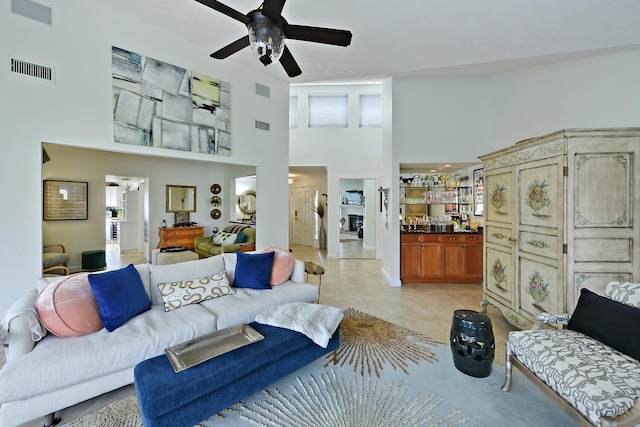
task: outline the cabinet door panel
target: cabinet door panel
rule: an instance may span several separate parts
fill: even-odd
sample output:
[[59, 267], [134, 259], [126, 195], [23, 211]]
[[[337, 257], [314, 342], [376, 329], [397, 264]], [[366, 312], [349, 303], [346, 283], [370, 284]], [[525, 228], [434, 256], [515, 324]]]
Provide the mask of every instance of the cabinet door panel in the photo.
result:
[[576, 239], [574, 246], [575, 251], [574, 256], [575, 262], [632, 262], [632, 239], [627, 238], [613, 239], [594, 239]]
[[513, 259], [513, 255], [510, 249], [486, 244], [485, 277], [484, 276], [485, 290], [493, 296], [504, 301], [505, 305], [512, 307], [514, 288], [515, 290], [515, 272]]
[[557, 265], [551, 265], [521, 257], [519, 261], [520, 283], [520, 310], [528, 314], [531, 319], [544, 311], [555, 313], [563, 311], [563, 300], [564, 281]]
[[576, 229], [597, 227], [618, 228], [631, 228], [633, 189], [632, 181], [633, 153], [590, 153], [582, 152], [576, 154], [573, 158], [575, 174], [575, 207], [574, 224]]
[[483, 275], [483, 250], [482, 239], [472, 240], [467, 239], [467, 242], [463, 243], [462, 256], [462, 276], [470, 282], [468, 283], [481, 283]]
[[402, 280], [410, 280], [419, 278], [421, 275], [421, 261], [422, 251], [420, 242], [403, 242], [401, 245], [401, 276]]
[[561, 242], [557, 235], [551, 235], [529, 232], [521, 232], [520, 235], [518, 248], [522, 252], [533, 254], [556, 260], [558, 259], [558, 254], [562, 254]]
[[444, 257], [444, 279], [459, 279], [462, 275], [462, 250], [460, 242], [453, 242], [451, 243], [443, 243], [442, 245], [444, 252], [443, 259]]
[[513, 208], [517, 192], [514, 187], [513, 168], [504, 168], [485, 172], [485, 203], [486, 221], [493, 221], [501, 223], [512, 223], [514, 216]]
[[421, 277], [425, 279], [435, 279], [443, 277], [442, 258], [443, 258], [442, 251], [442, 246], [439, 242], [435, 243], [424, 242], [422, 245], [422, 266]]
[[541, 226], [556, 229], [563, 219], [564, 181], [562, 177], [563, 156], [539, 161], [530, 162], [520, 166], [518, 171], [519, 193], [519, 225]]
[[[610, 282], [614, 281], [625, 282], [634, 282], [634, 278], [632, 274], [627, 272], [596, 272], [577, 271], [570, 282], [572, 285], [566, 285], [574, 291], [567, 290], [567, 313], [572, 314], [579, 297], [581, 289], [585, 288], [601, 295], [605, 294], [606, 285]], [[636, 276], [635, 281], [639, 279]]]
[[514, 238], [513, 231], [509, 228], [490, 225], [486, 225], [486, 239], [487, 243], [496, 244], [502, 246], [510, 247], [512, 244], [510, 240]]

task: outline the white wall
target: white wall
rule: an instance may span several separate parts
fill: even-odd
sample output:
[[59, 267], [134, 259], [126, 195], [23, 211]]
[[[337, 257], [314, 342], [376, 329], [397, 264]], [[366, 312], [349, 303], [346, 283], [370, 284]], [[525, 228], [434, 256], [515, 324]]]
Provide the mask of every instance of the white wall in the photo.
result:
[[[259, 63], [255, 68], [239, 66], [231, 59], [223, 61], [211, 60], [208, 50], [177, 38], [172, 34], [129, 17], [115, 15], [113, 11], [94, 2], [68, 0], [63, 2], [46, 1], [53, 9], [54, 25], [50, 26], [12, 13], [8, 7], [0, 8], [0, 26], [4, 36], [0, 40], [0, 85], [0, 133], [5, 161], [0, 173], [3, 182], [20, 184], [7, 186], [3, 200], [10, 201], [0, 209], [0, 221], [4, 244], [0, 249], [0, 257], [5, 275], [1, 285], [3, 294], [0, 306], [1, 313], [29, 287], [41, 273], [42, 229], [42, 183], [41, 142], [166, 157], [256, 166], [258, 178], [258, 224], [257, 247], [275, 246], [288, 247], [286, 222], [288, 151], [288, 81], [263, 74]], [[111, 46], [116, 46], [230, 82], [231, 88], [233, 156], [223, 157], [117, 144], [113, 142], [113, 126], [111, 72]], [[10, 57], [55, 67], [55, 84], [16, 74], [9, 71]], [[255, 82], [270, 86], [271, 98], [255, 95]], [[256, 119], [272, 123], [271, 132], [258, 131], [253, 128]]]
[[490, 79], [490, 110], [488, 142], [488, 152], [508, 146], [520, 140], [543, 135], [562, 129], [609, 127], [640, 127], [640, 50], [635, 50], [522, 70], [517, 72], [494, 74]]
[[[298, 127], [289, 131], [290, 166], [327, 166], [326, 192], [328, 196], [328, 211], [326, 216], [327, 244], [327, 258], [339, 258], [339, 209], [331, 209], [340, 205], [339, 192], [339, 179], [373, 179], [378, 181], [380, 172], [386, 165], [381, 155], [382, 141], [382, 128], [359, 128], [359, 94], [381, 94], [382, 87], [378, 85], [343, 85], [333, 86], [315, 85], [291, 86], [291, 95], [297, 95], [298, 117]], [[308, 94], [349, 95], [349, 128], [307, 128]], [[377, 220], [378, 228], [376, 235], [380, 232], [380, 224], [384, 223]], [[383, 106], [383, 118], [385, 113]]]
[[[390, 200], [391, 212], [398, 212], [397, 186], [400, 162], [476, 162], [477, 156], [512, 145], [519, 140], [542, 135], [565, 128], [588, 127], [636, 127], [640, 125], [640, 86], [637, 79], [640, 74], [640, 50], [636, 50], [486, 76], [459, 76], [392, 79], [383, 83], [385, 109], [383, 147], [384, 158], [391, 158], [391, 164], [384, 166], [380, 185], [392, 188]], [[399, 286], [399, 227], [391, 227], [381, 234], [383, 272], [391, 285]]]
[[[64, 244], [71, 257], [69, 264], [71, 270], [81, 268], [81, 253], [86, 250], [105, 249], [105, 174], [148, 177], [149, 199], [149, 248], [157, 247], [159, 240], [158, 230], [164, 219], [169, 225], [174, 223], [174, 213], [166, 213], [166, 184], [196, 186], [196, 212], [190, 213], [190, 220], [204, 226], [206, 235], [211, 235], [213, 225], [221, 229], [232, 219], [224, 205], [235, 204], [235, 196], [230, 191], [229, 184], [235, 176], [243, 176], [254, 172], [256, 168], [182, 159], [173, 159], [94, 150], [56, 145], [47, 145], [47, 151], [52, 160], [42, 166], [42, 179], [59, 179], [88, 182], [88, 219], [77, 221], [42, 221], [43, 244], [59, 243]], [[220, 194], [224, 201], [221, 218], [214, 221], [210, 216], [211, 207], [209, 200], [211, 196], [210, 187], [212, 183], [218, 183], [224, 188]]]

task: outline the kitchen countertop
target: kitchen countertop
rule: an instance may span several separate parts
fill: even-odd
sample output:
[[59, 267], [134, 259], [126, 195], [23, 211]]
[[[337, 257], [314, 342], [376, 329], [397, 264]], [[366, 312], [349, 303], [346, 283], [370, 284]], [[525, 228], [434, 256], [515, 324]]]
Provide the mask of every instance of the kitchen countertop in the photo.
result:
[[401, 234], [482, 234], [481, 230], [476, 231], [472, 230], [466, 230], [446, 231], [438, 231], [416, 230], [411, 230], [409, 231], [405, 230], [401, 230]]

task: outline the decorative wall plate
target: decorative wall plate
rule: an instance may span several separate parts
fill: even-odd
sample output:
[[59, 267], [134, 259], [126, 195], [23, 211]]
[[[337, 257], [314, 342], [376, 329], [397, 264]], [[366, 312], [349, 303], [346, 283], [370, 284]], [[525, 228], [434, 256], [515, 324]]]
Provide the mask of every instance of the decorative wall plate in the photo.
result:
[[210, 202], [211, 206], [216, 207], [217, 207], [221, 206], [222, 202], [222, 201], [221, 197], [216, 195], [217, 196], [213, 196], [210, 198]]
[[218, 184], [215, 184], [211, 185], [210, 189], [213, 194], [219, 194], [221, 191], [221, 186]]
[[221, 216], [221, 211], [218, 209], [213, 209], [210, 213], [211, 218], [215, 219], [219, 219]]

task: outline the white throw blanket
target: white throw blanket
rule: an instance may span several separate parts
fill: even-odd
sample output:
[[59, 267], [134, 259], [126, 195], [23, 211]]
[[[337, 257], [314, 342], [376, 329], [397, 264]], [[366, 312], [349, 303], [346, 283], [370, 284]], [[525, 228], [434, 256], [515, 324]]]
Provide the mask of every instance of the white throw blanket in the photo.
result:
[[304, 334], [321, 347], [326, 348], [329, 341], [338, 327], [343, 317], [343, 313], [342, 309], [318, 304], [295, 302], [280, 305], [269, 308], [256, 316], [256, 322], [267, 325], [290, 329]]
[[34, 302], [38, 293], [38, 289], [31, 289], [25, 297], [22, 298], [12, 305], [6, 313], [4, 318], [0, 327], [0, 339], [3, 343], [8, 341], [9, 326], [11, 321], [15, 318], [23, 315], [27, 320], [31, 334], [32, 340], [36, 342], [43, 338], [47, 334], [47, 330], [40, 324], [35, 308]]

